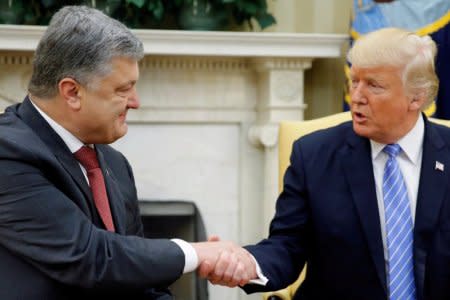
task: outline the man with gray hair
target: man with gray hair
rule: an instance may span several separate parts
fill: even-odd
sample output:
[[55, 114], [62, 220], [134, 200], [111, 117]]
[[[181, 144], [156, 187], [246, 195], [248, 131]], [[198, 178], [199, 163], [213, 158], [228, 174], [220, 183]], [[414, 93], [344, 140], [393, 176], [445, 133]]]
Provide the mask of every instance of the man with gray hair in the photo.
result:
[[36, 50], [28, 96], [20, 103], [7, 108], [0, 120], [0, 299], [90, 299], [94, 296], [134, 299], [171, 299], [167, 287], [184, 273], [192, 271], [207, 258], [209, 264], [217, 259], [220, 248], [231, 248], [233, 244], [224, 242], [190, 244], [184, 240], [144, 239], [135, 185], [131, 167], [123, 155], [108, 145], [127, 133], [126, 117], [128, 109], [136, 109], [140, 106], [135, 86], [139, 76], [138, 62], [143, 56], [143, 45], [124, 25], [97, 10], [81, 6], [69, 6], [63, 8], [54, 15]]
[[[276, 213], [271, 223], [269, 237], [258, 244], [244, 247], [253, 255], [268, 283], [245, 285], [244, 289], [248, 292], [279, 290], [294, 282], [306, 264], [306, 276], [293, 299], [386, 300], [427, 300], [450, 299], [450, 128], [432, 123], [422, 112], [435, 98], [438, 86], [434, 63], [436, 46], [429, 36], [421, 36], [401, 29], [387, 28], [367, 34], [356, 41], [348, 56], [351, 65], [351, 107], [352, 121], [302, 137], [294, 143], [290, 163], [284, 176], [284, 185], [276, 205]], [[208, 276], [213, 283], [236, 286], [235, 279], [220, 266], [227, 260], [219, 259], [215, 267], [201, 268], [201, 273]]]

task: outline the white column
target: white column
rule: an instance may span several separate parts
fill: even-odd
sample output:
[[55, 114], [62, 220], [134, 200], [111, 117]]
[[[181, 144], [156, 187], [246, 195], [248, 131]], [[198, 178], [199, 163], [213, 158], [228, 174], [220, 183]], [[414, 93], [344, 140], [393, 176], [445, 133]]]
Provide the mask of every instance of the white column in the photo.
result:
[[253, 64], [258, 74], [258, 83], [257, 122], [249, 129], [249, 138], [253, 145], [264, 147], [264, 185], [263, 216], [264, 227], [267, 231], [269, 223], [274, 214], [275, 208], [275, 202], [279, 193], [278, 188], [278, 132], [279, 122], [285, 120], [303, 120], [304, 111], [306, 107], [304, 100], [304, 71], [311, 67], [312, 59], [308, 58], [261, 58], [253, 60]]

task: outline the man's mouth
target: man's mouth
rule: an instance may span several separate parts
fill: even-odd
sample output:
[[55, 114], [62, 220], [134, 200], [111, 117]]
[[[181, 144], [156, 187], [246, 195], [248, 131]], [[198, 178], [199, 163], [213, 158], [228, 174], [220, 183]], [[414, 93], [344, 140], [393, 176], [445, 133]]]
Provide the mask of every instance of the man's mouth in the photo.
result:
[[125, 111], [119, 114], [119, 119], [120, 119], [124, 121], [126, 120], [126, 116], [127, 112]]
[[363, 122], [367, 120], [367, 117], [363, 114], [359, 112], [353, 112], [353, 120], [358, 123], [359, 123]]

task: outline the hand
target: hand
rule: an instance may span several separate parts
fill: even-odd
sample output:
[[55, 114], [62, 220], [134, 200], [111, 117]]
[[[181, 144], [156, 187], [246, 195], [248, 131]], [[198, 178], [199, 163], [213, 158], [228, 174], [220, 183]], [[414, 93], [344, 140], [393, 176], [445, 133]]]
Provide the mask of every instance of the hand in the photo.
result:
[[215, 264], [214, 268], [212, 270], [208, 264], [205, 268], [201, 263], [199, 270], [199, 274], [205, 276], [212, 283], [230, 287], [241, 286], [248, 284], [249, 280], [257, 278], [255, 262], [249, 252], [241, 247], [237, 246], [229, 250], [225, 250], [221, 252], [218, 259]]
[[207, 278], [211, 283], [223, 285], [230, 287], [241, 286], [247, 284], [249, 280], [257, 278], [255, 262], [248, 251], [232, 242], [221, 242], [217, 236], [213, 236], [208, 239], [208, 242], [194, 243], [193, 246], [196, 250], [199, 257], [200, 265], [198, 271], [199, 276], [203, 278]]

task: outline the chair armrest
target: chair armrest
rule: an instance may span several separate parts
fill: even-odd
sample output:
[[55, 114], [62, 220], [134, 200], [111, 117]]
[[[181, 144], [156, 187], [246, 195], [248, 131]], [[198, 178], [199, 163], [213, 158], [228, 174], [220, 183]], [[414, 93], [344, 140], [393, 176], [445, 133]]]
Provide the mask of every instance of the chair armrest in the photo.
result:
[[263, 300], [290, 300], [291, 298], [290, 289], [288, 286], [287, 288], [280, 290], [272, 292], [268, 292], [263, 294]]
[[271, 292], [267, 292], [263, 294], [263, 300], [291, 300], [295, 294], [295, 293], [305, 278], [306, 272], [307, 267], [305, 266], [301, 273], [295, 282], [283, 289], [276, 291]]

